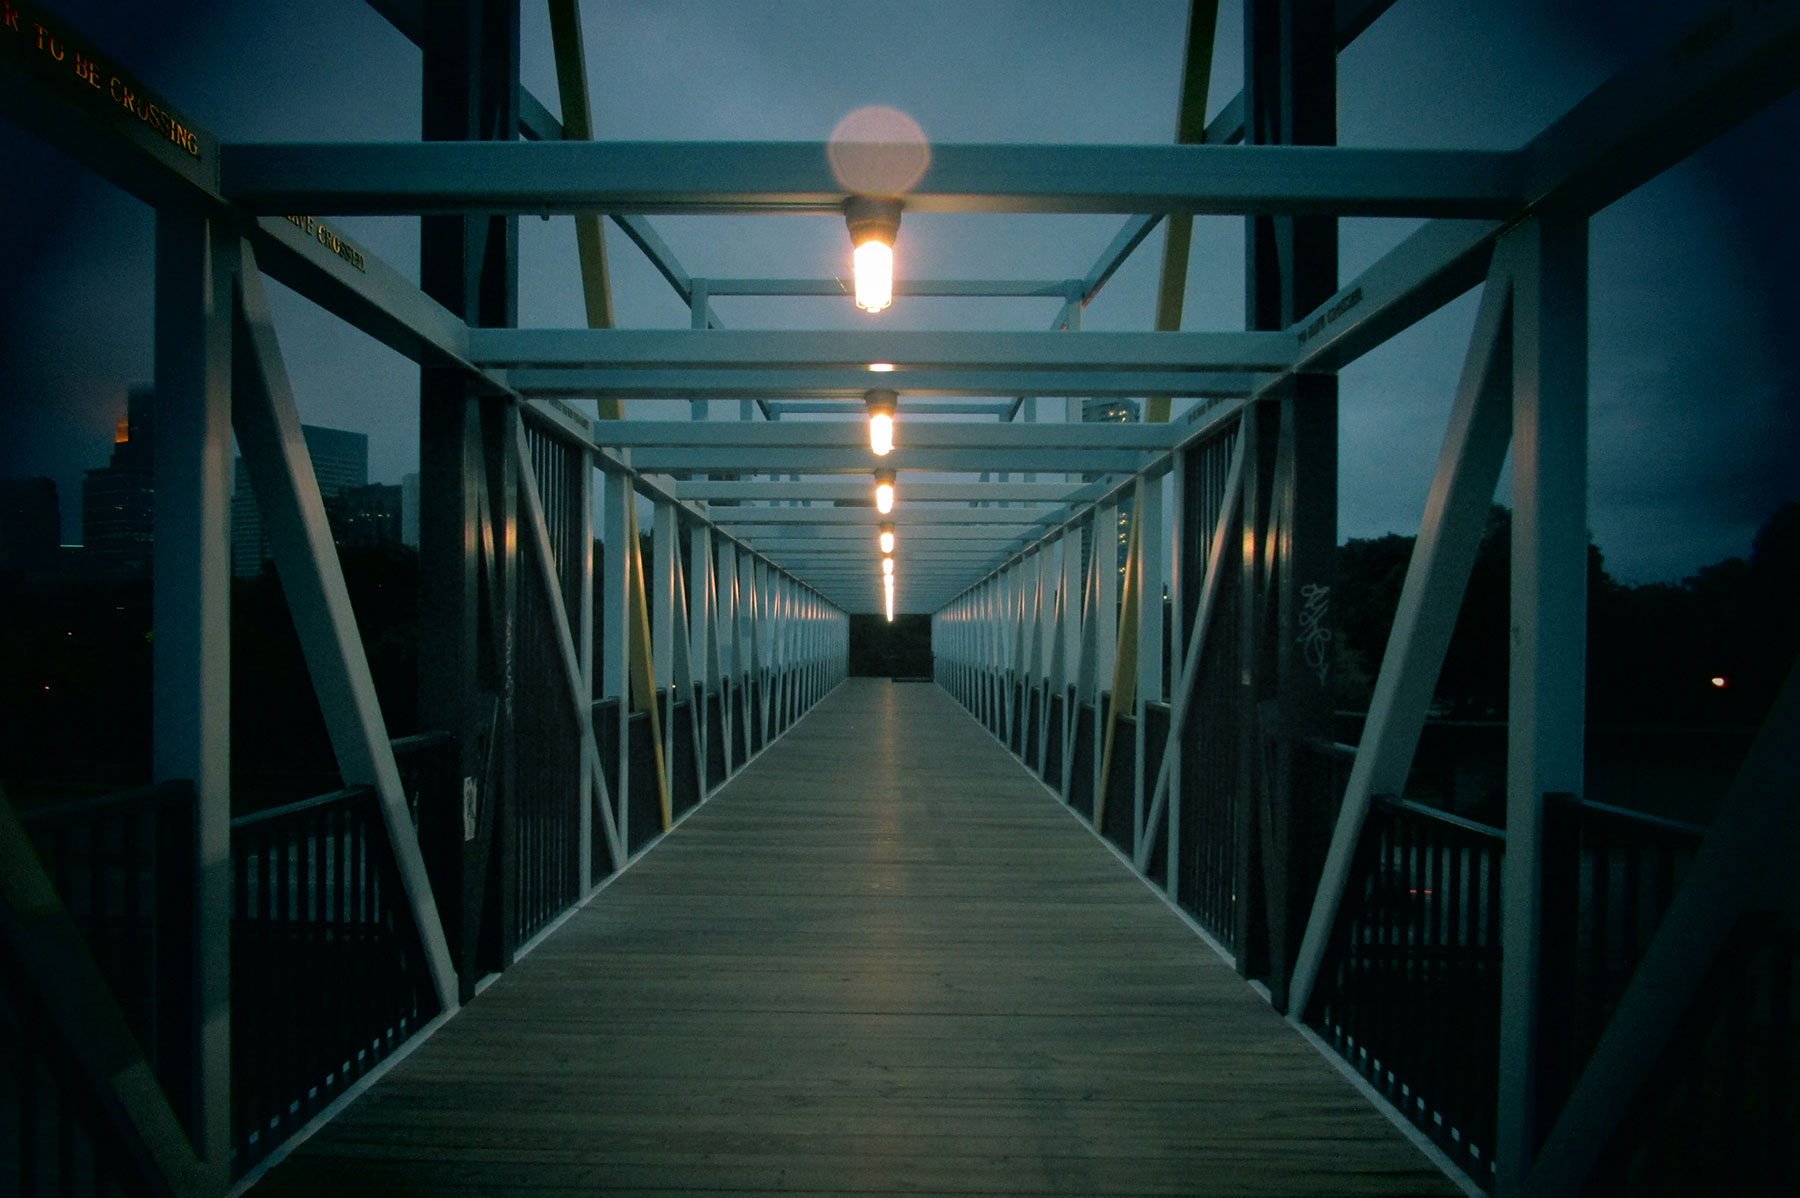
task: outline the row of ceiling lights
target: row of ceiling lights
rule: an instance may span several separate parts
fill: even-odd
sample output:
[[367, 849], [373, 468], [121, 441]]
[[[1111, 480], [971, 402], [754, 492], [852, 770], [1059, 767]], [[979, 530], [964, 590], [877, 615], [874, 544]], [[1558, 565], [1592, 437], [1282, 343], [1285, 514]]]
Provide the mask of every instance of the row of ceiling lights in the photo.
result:
[[[893, 294], [893, 247], [900, 221], [900, 203], [896, 200], [854, 195], [845, 201], [844, 210], [853, 246], [853, 266], [856, 306], [870, 312], [880, 312], [891, 305]], [[865, 401], [869, 417], [870, 447], [875, 456], [884, 457], [892, 451], [894, 422], [897, 409], [897, 393], [887, 388], [867, 391]], [[895, 535], [893, 523], [882, 523], [878, 534], [886, 618], [890, 623], [895, 619]], [[894, 508], [896, 472], [890, 467], [875, 470], [875, 503], [879, 514], [889, 515]]]

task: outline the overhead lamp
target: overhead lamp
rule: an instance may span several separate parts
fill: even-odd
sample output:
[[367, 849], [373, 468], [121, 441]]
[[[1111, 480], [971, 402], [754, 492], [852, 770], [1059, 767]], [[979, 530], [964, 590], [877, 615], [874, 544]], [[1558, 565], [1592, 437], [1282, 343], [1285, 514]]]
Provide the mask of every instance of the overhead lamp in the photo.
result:
[[890, 577], [894, 574], [895, 566], [893, 557], [884, 557], [882, 561], [882, 569], [884, 576]]
[[875, 482], [875, 504], [879, 513], [885, 515], [892, 512], [895, 500], [895, 471], [891, 469], [879, 469], [874, 472]]
[[889, 389], [872, 389], [864, 395], [869, 418], [870, 445], [873, 453], [878, 456], [884, 456], [893, 450], [893, 428], [897, 405], [897, 393]]
[[844, 212], [853, 247], [853, 265], [856, 305], [870, 312], [878, 312], [890, 306], [892, 301], [893, 249], [900, 221], [901, 205], [898, 199], [853, 195], [844, 202]]
[[893, 622], [895, 615], [895, 581], [892, 575], [886, 575], [884, 579], [884, 586], [886, 617], [888, 622]]
[[880, 526], [879, 539], [879, 546], [882, 554], [892, 554], [896, 541], [893, 523], [885, 523]]

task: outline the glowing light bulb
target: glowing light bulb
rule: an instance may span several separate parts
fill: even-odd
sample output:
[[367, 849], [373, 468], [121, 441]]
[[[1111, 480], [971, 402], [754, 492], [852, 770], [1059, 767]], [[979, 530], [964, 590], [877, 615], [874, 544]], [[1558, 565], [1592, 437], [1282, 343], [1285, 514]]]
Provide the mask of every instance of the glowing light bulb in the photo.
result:
[[885, 605], [887, 622], [893, 622], [895, 615], [895, 586], [893, 576], [884, 576]]
[[889, 468], [875, 471], [875, 500], [878, 513], [885, 515], [892, 512], [895, 500], [895, 472]]
[[865, 393], [865, 402], [869, 417], [870, 443], [872, 451], [876, 456], [884, 456], [892, 451], [894, 445], [893, 436], [894, 420], [897, 409], [897, 394], [889, 389], [874, 389]]
[[865, 310], [876, 313], [892, 305], [893, 249], [900, 221], [901, 206], [897, 199], [852, 195], [845, 200], [844, 211], [853, 247], [853, 267], [855, 282], [855, 304]]
[[893, 248], [873, 239], [856, 247], [853, 253], [853, 267], [855, 282], [855, 302], [858, 307], [870, 312], [880, 312], [892, 304]]
[[889, 554], [893, 552], [896, 541], [895, 535], [892, 525], [883, 525], [880, 530], [879, 539], [880, 550], [884, 554]]
[[884, 576], [891, 577], [894, 573], [895, 566], [894, 561], [891, 557], [884, 557], [882, 563], [882, 568]]

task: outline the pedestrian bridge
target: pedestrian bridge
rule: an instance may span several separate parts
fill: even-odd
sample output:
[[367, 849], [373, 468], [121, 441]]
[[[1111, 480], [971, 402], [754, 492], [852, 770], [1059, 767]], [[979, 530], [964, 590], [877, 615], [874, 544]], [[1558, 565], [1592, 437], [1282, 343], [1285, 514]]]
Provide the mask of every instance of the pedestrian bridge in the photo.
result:
[[[776, 1193], [1785, 1194], [1795, 1173], [1800, 683], [1789, 677], [1710, 828], [1596, 804], [1585, 792], [1589, 219], [1800, 84], [1800, 3], [1725, 3], [1510, 150], [1337, 147], [1337, 53], [1387, 10], [1386, 0], [1244, 0], [1245, 91], [1208, 105], [1217, 4], [1191, 4], [1175, 144], [1015, 146], [898, 143], [596, 143], [574, 0], [550, 3], [560, 117], [521, 84], [521, 14], [509, 0], [371, 1], [420, 64], [423, 137], [399, 143], [223, 143], [131, 71], [131, 52], [29, 0], [0, 2], [0, 112], [155, 211], [154, 636], [149, 788], [0, 815], [0, 1193]], [[284, 342], [267, 298], [270, 278], [419, 366], [418, 733], [392, 735], [308, 450]], [[982, 222], [1058, 213], [1118, 220], [1096, 257], [1032, 266], [1035, 278], [888, 280], [898, 296], [1051, 302], [1050, 329], [721, 328], [716, 296], [848, 297], [839, 279], [708, 278], [675, 255], [654, 219], [815, 215], [847, 252], [932, 227], [911, 212]], [[1339, 370], [1472, 290], [1480, 297], [1422, 519], [1360, 735], [1340, 738], [1333, 717]], [[260, 811], [233, 795], [230, 509], [234, 438], [316, 695], [341, 789]], [[1409, 789], [1413, 763], [1492, 501], [1509, 462], [1512, 501], [1504, 809], [1483, 823]], [[587, 327], [520, 328], [519, 221], [555, 215], [573, 223]], [[1182, 329], [1194, 216], [1243, 219], [1245, 329]], [[1082, 311], [1163, 224], [1155, 331], [1083, 331]], [[606, 229], [676, 292], [684, 328], [614, 328]], [[849, 678], [857, 637], [899, 615], [930, 622], [930, 683]], [[1417, 227], [1354, 279], [1338, 279], [1342, 218], [1405, 219]], [[419, 284], [338, 227], [359, 215], [417, 221]], [[839, 171], [843, 147], [920, 167], [893, 187]]]
[[490, 988], [272, 1171], [252, 1194], [461, 1193], [1455, 1194], [1460, 1191], [1164, 899], [937, 686], [848, 679], [646, 854], [551, 930]]

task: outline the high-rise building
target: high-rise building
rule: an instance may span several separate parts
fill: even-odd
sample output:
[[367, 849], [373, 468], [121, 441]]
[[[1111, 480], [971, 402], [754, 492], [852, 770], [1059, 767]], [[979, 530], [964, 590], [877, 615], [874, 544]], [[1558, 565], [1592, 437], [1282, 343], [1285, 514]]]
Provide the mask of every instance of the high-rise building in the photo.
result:
[[[322, 498], [330, 507], [347, 489], [365, 487], [367, 483], [368, 438], [367, 434], [303, 425], [302, 431]], [[232, 503], [232, 560], [234, 576], [252, 577], [259, 573], [269, 553], [262, 521], [242, 458], [236, 462]]]
[[113, 451], [108, 465], [86, 471], [82, 497], [83, 565], [90, 572], [117, 577], [149, 575], [154, 529], [154, 390], [142, 385], [128, 390], [126, 415], [116, 423]]
[[420, 473], [414, 472], [403, 476], [401, 484], [402, 497], [401, 518], [401, 543], [409, 547], [418, 548], [420, 541]]
[[0, 571], [45, 571], [55, 567], [60, 541], [60, 510], [55, 482], [49, 477], [0, 480]]
[[[1093, 398], [1082, 401], [1082, 423], [1135, 423], [1141, 419], [1138, 400], [1126, 398]], [[1128, 563], [1128, 550], [1133, 498], [1127, 494], [1119, 502], [1115, 534], [1117, 542], [1117, 562], [1122, 584], [1124, 572]], [[1084, 578], [1088, 559], [1084, 546], [1083, 566]], [[1099, 476], [1091, 474], [1084, 476], [1090, 482]]]
[[397, 545], [402, 543], [403, 506], [403, 487], [398, 485], [369, 484], [364, 486], [343, 488], [335, 497], [324, 501], [334, 540], [340, 546], [372, 547], [385, 544]]

